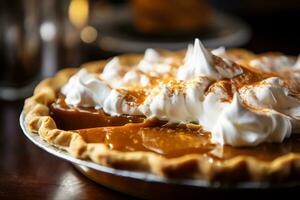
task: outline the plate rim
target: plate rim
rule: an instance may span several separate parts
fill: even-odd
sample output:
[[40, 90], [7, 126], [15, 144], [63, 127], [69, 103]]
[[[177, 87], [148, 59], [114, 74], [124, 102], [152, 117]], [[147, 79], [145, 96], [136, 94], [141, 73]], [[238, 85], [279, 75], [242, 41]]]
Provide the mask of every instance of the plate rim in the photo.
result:
[[87, 167], [97, 171], [102, 172], [114, 175], [146, 182], [149, 183], [172, 184], [182, 186], [202, 188], [209, 189], [260, 189], [287, 188], [296, 186], [300, 186], [300, 182], [286, 182], [273, 184], [269, 182], [263, 182], [253, 181], [241, 182], [233, 184], [226, 184], [218, 182], [211, 182], [207, 180], [196, 179], [174, 179], [162, 177], [146, 172], [130, 171], [128, 170], [116, 169], [108, 167], [95, 163], [91, 161], [83, 160], [73, 157], [63, 150], [53, 146], [44, 141], [38, 134], [32, 133], [28, 130], [25, 124], [25, 115], [23, 111], [22, 111], [19, 118], [19, 122], [23, 133], [26, 137], [28, 139], [38, 147], [42, 149], [48, 153], [54, 156], [69, 162], [74, 165], [78, 165]]
[[[228, 23], [228, 27], [232, 32], [231, 34], [214, 38], [210, 38], [202, 39], [202, 42], [207, 46], [211, 48], [216, 48], [220, 46], [233, 47], [237, 47], [243, 45], [251, 39], [252, 31], [248, 24], [241, 19], [233, 15], [224, 12], [218, 11], [213, 12], [213, 24], [220, 27], [223, 26], [219, 24]], [[123, 38], [114, 35], [112, 36], [110, 31], [103, 31], [99, 33], [103, 36], [97, 40], [97, 44], [102, 48], [108, 51], [117, 52], [141, 52], [145, 50], [145, 46], [153, 48], [158, 46], [159, 41], [147, 41], [143, 42], [130, 39], [127, 40]], [[190, 43], [194, 42], [187, 39], [186, 41], [178, 42], [165, 42], [159, 45], [159, 48], [166, 49], [174, 50], [178, 50], [186, 47], [186, 43]], [[123, 21], [129, 20], [125, 17]], [[237, 27], [239, 28], [237, 31]]]

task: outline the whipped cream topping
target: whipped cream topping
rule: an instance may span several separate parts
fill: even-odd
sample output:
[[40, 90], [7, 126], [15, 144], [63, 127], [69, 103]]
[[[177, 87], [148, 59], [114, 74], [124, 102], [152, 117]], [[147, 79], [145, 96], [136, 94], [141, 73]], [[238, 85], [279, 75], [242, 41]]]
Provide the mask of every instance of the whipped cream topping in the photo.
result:
[[135, 70], [131, 70], [126, 73], [120, 83], [124, 86], [129, 85], [135, 85], [135, 86], [139, 85], [143, 87], [145, 87], [151, 84], [150, 78], [145, 74], [142, 72], [138, 70], [134, 69]]
[[290, 120], [285, 116], [273, 110], [249, 110], [242, 102], [238, 94], [239, 93], [235, 93], [232, 102], [227, 106], [226, 106], [220, 114], [212, 131], [212, 142], [217, 143], [222, 145], [227, 144], [234, 146], [255, 146], [264, 142], [282, 142], [286, 138], [290, 137], [292, 129], [292, 125]]
[[138, 106], [133, 102], [128, 102], [126, 99], [124, 94], [117, 90], [110, 87], [109, 84], [104, 81], [94, 74], [88, 73], [85, 69], [81, 69], [80, 71], [70, 78], [67, 84], [61, 89], [61, 93], [65, 95], [65, 101], [68, 105], [84, 107], [93, 107], [97, 109], [103, 108], [105, 112], [113, 116], [117, 116], [123, 114], [137, 115], [141, 114], [137, 109]]
[[205, 90], [208, 86], [211, 81], [207, 78], [203, 77], [186, 82], [173, 80], [167, 84], [161, 84], [152, 90], [151, 94], [148, 96], [144, 102], [139, 108], [147, 117], [155, 117], [161, 120], [166, 120], [172, 122], [182, 123], [193, 122], [198, 122], [198, 114], [202, 112], [202, 103], [204, 95]]
[[103, 71], [100, 76], [102, 80], [103, 79], [104, 80], [112, 83], [118, 81], [122, 78], [122, 71], [123, 71], [118, 57], [115, 57], [107, 63], [103, 70]]
[[108, 96], [111, 91], [111, 89], [109, 85], [102, 80], [98, 78], [95, 74], [88, 73], [86, 69], [81, 69], [80, 71], [70, 78], [68, 82], [61, 90], [62, 94], [66, 95], [65, 101], [68, 105], [77, 106], [88, 107], [92, 107], [99, 108], [103, 107], [104, 101], [105, 101], [105, 97]]
[[189, 60], [192, 55], [194, 46], [192, 45], [194, 44], [188, 44], [188, 45], [184, 59], [183, 60], [185, 64], [188, 60], [188, 58]]
[[212, 54], [223, 58], [227, 58], [227, 56], [225, 47], [221, 46], [221, 47], [214, 49], [211, 51]]
[[220, 47], [212, 50], [211, 53], [216, 56], [221, 57], [226, 64], [230, 66], [234, 64], [233, 63], [229, 57], [226, 53], [226, 48], [222, 46]]
[[150, 76], [155, 76], [163, 74], [170, 72], [170, 71], [172, 68], [171, 63], [172, 65], [172, 59], [165, 58], [161, 56], [160, 55], [156, 50], [149, 48], [150, 49], [146, 49], [144, 54], [144, 58], [138, 63], [137, 68], [145, 73], [152, 75]]
[[[211, 82], [206, 78], [190, 81], [179, 87], [175, 88], [172, 84], [168, 85], [161, 85], [154, 89], [143, 104], [138, 108], [148, 117], [156, 117], [161, 120], [166, 120], [170, 122], [183, 123], [187, 123], [191, 122], [201, 124], [205, 130], [210, 131], [212, 136], [212, 142], [222, 145], [227, 144], [234, 146], [254, 146], [266, 142], [281, 142], [290, 136], [293, 127], [291, 118], [288, 116], [270, 108], [270, 109], [264, 107], [260, 109], [252, 108], [248, 105], [241, 102], [242, 97], [236, 92], [231, 100], [228, 92], [218, 84], [211, 85], [209, 93], [205, 95], [205, 91]], [[243, 96], [246, 100], [251, 101], [247, 96]], [[300, 105], [298, 101], [298, 108]]]
[[253, 85], [249, 86], [245, 86], [240, 89], [240, 93], [242, 97], [249, 106], [260, 109], [264, 108], [268, 108], [272, 109], [289, 116], [300, 119], [300, 101], [289, 93], [289, 90], [285, 86], [283, 80], [277, 77], [272, 77], [262, 81], [258, 84]]
[[134, 102], [130, 102], [126, 100], [126, 94], [123, 93], [115, 89], [113, 89], [105, 99], [103, 106], [103, 109], [104, 111], [112, 116], [118, 116], [122, 114], [135, 115], [139, 115], [143, 114], [138, 110], [138, 105]]
[[177, 73], [177, 79], [180, 80], [188, 80], [198, 76], [205, 76], [215, 80], [220, 79], [220, 74], [218, 73], [213, 65], [213, 59], [211, 53], [206, 50], [203, 45], [200, 41], [199, 39], [196, 39], [193, 47], [190, 46], [186, 54], [185, 61], [184, 65], [180, 67]]
[[[184, 60], [184, 64], [178, 69], [177, 76], [177, 80], [189, 80], [199, 76], [204, 76], [214, 80], [219, 80], [223, 78], [232, 78], [243, 73], [243, 71], [240, 67], [232, 65], [234, 63], [230, 61], [226, 55], [224, 46], [219, 48], [220, 49], [216, 49], [211, 52], [207, 51], [199, 39], [196, 39], [194, 45], [194, 46], [189, 45]], [[214, 61], [213, 54], [220, 56], [217, 58], [223, 61]]]
[[[172, 66], [172, 59], [163, 57], [156, 51], [152, 49], [147, 49], [143, 59], [131, 68], [121, 66], [118, 56], [111, 60], [105, 67], [102, 74], [98, 75], [90, 73], [83, 69], [69, 79], [68, 83], [60, 91], [66, 96], [65, 100], [68, 105], [86, 107], [92, 107], [103, 110], [110, 115], [115, 116], [124, 114], [133, 115], [144, 115], [149, 118], [153, 117], [173, 123], [198, 123], [206, 130], [211, 132], [212, 142], [223, 145], [228, 144], [234, 146], [253, 146], [265, 142], [282, 142], [284, 138], [289, 137], [292, 131], [300, 129], [300, 101], [290, 93], [288, 89], [280, 78], [274, 77], [266, 79], [252, 85], [246, 85], [237, 91], [231, 85], [230, 78], [243, 73], [243, 68], [228, 60], [224, 47], [208, 52], [196, 38], [194, 46], [190, 45], [183, 60], [183, 65], [178, 68]], [[147, 96], [141, 101], [134, 101], [135, 96], [131, 96], [131, 89], [146, 91]], [[156, 76], [161, 77], [167, 74], [167, 79], [152, 85], [150, 78]], [[168, 73], [173, 70], [177, 73]]]
[[249, 64], [250, 66], [267, 72], [278, 71], [283, 69], [286, 67], [292, 67], [296, 64], [294, 60], [286, 56], [263, 56], [263, 57], [259, 59], [255, 59], [251, 60]]
[[[125, 68], [121, 65], [118, 57], [114, 57], [113, 59], [106, 64], [100, 76], [101, 79], [106, 81], [111, 86], [115, 88], [126, 88], [129, 86], [135, 86], [140, 85], [144, 87], [150, 84], [150, 79], [148, 75], [140, 70], [136, 67], [132, 67], [131, 69]], [[156, 57], [150, 54], [152, 54], [158, 53], [156, 52], [151, 52], [153, 53], [148, 53], [147, 59], [151, 60], [151, 57]]]
[[[218, 118], [220, 114], [226, 106], [227, 106], [231, 99], [227, 91], [221, 86], [217, 84], [213, 84], [209, 89], [210, 91], [204, 98], [203, 103], [203, 107], [202, 112], [197, 115], [198, 119], [198, 123], [202, 125], [203, 126], [205, 130], [212, 131], [214, 130], [214, 127]], [[214, 134], [213, 132], [212, 135]]]

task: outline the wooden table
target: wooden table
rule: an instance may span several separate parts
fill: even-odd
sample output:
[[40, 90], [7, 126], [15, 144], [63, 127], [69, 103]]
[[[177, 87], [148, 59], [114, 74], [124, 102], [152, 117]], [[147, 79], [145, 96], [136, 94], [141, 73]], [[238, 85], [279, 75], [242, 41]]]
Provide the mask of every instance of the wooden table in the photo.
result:
[[9, 103], [0, 101], [0, 199], [114, 199], [116, 200], [131, 199], [130, 197], [111, 190], [97, 184], [91, 181], [82, 175], [69, 163], [53, 156], [42, 150], [37, 147], [24, 136], [19, 126], [19, 116], [22, 109], [23, 101]]

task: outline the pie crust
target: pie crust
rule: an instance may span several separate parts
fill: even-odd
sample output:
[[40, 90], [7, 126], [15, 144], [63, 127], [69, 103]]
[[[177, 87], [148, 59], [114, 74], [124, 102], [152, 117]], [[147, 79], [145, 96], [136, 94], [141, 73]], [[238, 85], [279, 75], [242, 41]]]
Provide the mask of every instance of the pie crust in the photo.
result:
[[[189, 154], [174, 158], [167, 158], [155, 153], [139, 151], [135, 152], [125, 152], [109, 149], [105, 144], [99, 143], [89, 143], [80, 135], [75, 131], [67, 131], [58, 129], [54, 119], [50, 116], [49, 109], [49, 105], [56, 100], [58, 91], [67, 81], [70, 77], [78, 71], [78, 68], [69, 68], [60, 71], [53, 77], [42, 81], [35, 89], [32, 97], [26, 99], [23, 110], [25, 117], [25, 124], [30, 132], [38, 134], [42, 139], [55, 146], [66, 151], [76, 158], [90, 160], [101, 165], [121, 169], [149, 172], [162, 177], [202, 179], [213, 181], [223, 181], [227, 182], [246, 181], [269, 181], [296, 180], [300, 178], [300, 153], [289, 153], [270, 161], [263, 161], [250, 156], [240, 155], [229, 159], [218, 161], [213, 161], [209, 158], [203, 155], [197, 154]], [[89, 72], [100, 72], [109, 60], [103, 60], [84, 64], [82, 67], [86, 68]], [[137, 62], [143, 56], [134, 55], [124, 55], [119, 57], [120, 61], [128, 64]], [[242, 58], [250, 57], [256, 55], [239, 49], [229, 51]], [[175, 52], [175, 54], [182, 56], [185, 52]], [[167, 54], [172, 52], [163, 52]]]

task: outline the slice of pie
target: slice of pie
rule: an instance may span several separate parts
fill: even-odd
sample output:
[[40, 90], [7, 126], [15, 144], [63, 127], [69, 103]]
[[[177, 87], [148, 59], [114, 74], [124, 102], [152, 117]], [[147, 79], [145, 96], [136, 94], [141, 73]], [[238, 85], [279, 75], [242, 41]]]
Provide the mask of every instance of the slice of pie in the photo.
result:
[[300, 129], [300, 104], [298, 84], [294, 80], [298, 65], [294, 58], [281, 55], [285, 66], [273, 69], [277, 62], [277, 55], [271, 55], [266, 62], [261, 56], [242, 50], [226, 50], [222, 48], [209, 51], [204, 48], [200, 41], [196, 39], [194, 45], [189, 45], [187, 51], [172, 52], [147, 49], [144, 55], [124, 55], [108, 60], [84, 64], [80, 69], [66, 69], [61, 71], [54, 77], [43, 81], [35, 88], [34, 95], [25, 101], [24, 109], [26, 124], [31, 133], [38, 133], [44, 140], [58, 148], [68, 151], [72, 156], [114, 168], [148, 172], [165, 177], [203, 179], [213, 181], [263, 181], [296, 180], [300, 178], [300, 138], [297, 134]]

